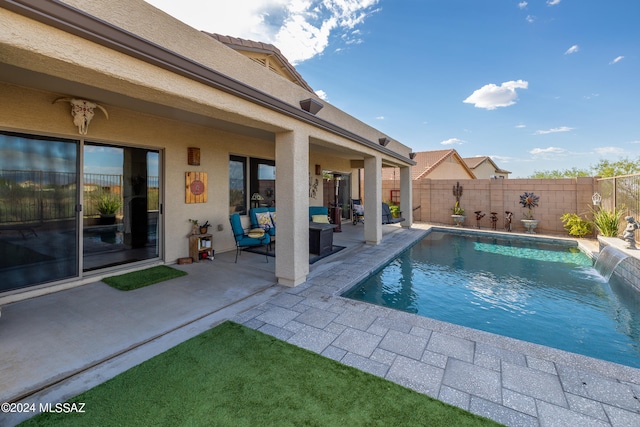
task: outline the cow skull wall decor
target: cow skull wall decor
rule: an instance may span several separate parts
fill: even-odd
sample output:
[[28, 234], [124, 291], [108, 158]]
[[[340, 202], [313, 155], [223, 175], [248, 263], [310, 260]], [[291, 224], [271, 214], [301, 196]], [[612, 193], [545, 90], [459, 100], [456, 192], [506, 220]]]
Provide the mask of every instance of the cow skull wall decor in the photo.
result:
[[78, 128], [80, 134], [86, 136], [89, 124], [94, 116], [94, 108], [98, 108], [103, 111], [103, 112], [108, 120], [108, 114], [105, 108], [100, 105], [90, 101], [81, 99], [62, 97], [54, 100], [53, 103], [62, 102], [69, 102], [71, 106], [71, 114], [73, 117], [73, 122]]

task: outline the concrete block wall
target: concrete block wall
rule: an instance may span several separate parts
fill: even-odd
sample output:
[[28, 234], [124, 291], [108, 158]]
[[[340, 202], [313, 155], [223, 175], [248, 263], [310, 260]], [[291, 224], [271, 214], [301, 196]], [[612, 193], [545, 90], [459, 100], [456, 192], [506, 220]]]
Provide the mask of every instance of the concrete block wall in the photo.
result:
[[[512, 230], [520, 232], [526, 231], [520, 221], [526, 211], [520, 204], [520, 196], [526, 192], [532, 192], [539, 197], [539, 206], [534, 209], [534, 217], [540, 221], [537, 228], [540, 233], [566, 235], [560, 216], [566, 213], [586, 214], [590, 212], [591, 198], [597, 187], [597, 181], [592, 177], [562, 179], [468, 179], [464, 180], [448, 179], [444, 180], [426, 179], [413, 181], [413, 208], [420, 207], [414, 211], [414, 221], [447, 224], [453, 224], [451, 216], [455, 200], [452, 189], [458, 181], [463, 188], [463, 194], [459, 202], [465, 210], [466, 219], [464, 225], [468, 227], [476, 227], [474, 211], [480, 210], [486, 215], [480, 222], [481, 228], [491, 228], [490, 213], [495, 211], [498, 215], [497, 229], [504, 229], [505, 210], [513, 212]], [[394, 188], [394, 181], [383, 181], [383, 197], [390, 194], [389, 190]]]

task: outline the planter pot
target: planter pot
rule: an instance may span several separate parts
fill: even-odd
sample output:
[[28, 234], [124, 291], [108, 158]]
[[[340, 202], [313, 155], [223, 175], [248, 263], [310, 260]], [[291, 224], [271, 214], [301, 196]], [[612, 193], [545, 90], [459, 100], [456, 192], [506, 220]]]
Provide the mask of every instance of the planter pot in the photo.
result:
[[539, 220], [533, 220], [523, 219], [521, 221], [526, 229], [525, 233], [530, 234], [537, 234], [533, 230], [537, 227]]
[[207, 234], [208, 230], [208, 228], [206, 227], [200, 227], [200, 234]]
[[116, 215], [114, 214], [100, 214], [100, 219], [99, 221], [100, 225], [108, 225], [115, 224], [116, 220]]
[[451, 216], [453, 219], [456, 226], [461, 227], [463, 222], [464, 222], [465, 216], [463, 215], [451, 215]]

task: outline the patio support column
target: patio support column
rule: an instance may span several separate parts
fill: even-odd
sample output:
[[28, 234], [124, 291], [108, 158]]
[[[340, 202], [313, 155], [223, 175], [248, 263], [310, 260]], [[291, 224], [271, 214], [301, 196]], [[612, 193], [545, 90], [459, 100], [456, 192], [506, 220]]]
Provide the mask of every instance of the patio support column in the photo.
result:
[[402, 213], [402, 217], [406, 220], [400, 223], [402, 227], [411, 227], [413, 220], [413, 199], [412, 192], [411, 171], [411, 167], [400, 167], [400, 209]]
[[275, 142], [276, 170], [277, 225], [276, 244], [275, 273], [279, 284], [292, 287], [304, 283], [309, 272], [309, 205], [308, 196], [309, 150], [308, 137], [305, 133], [297, 131], [276, 134]]
[[381, 205], [382, 199], [382, 160], [380, 156], [375, 156], [364, 159], [364, 210], [365, 214], [364, 233], [365, 243], [376, 245], [380, 243], [382, 239], [382, 209]]

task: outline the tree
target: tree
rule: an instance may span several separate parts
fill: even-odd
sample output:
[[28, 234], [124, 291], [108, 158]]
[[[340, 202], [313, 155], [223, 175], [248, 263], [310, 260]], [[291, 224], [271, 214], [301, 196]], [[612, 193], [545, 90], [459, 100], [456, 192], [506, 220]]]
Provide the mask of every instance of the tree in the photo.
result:
[[597, 164], [591, 166], [587, 169], [579, 169], [575, 167], [569, 169], [561, 170], [534, 171], [530, 178], [538, 179], [549, 178], [553, 179], [564, 178], [582, 177], [587, 176], [599, 176], [604, 178], [625, 175], [640, 173], [640, 157], [634, 160], [625, 157], [615, 161], [601, 159]]
[[594, 176], [610, 177], [640, 173], [640, 156], [635, 160], [631, 160], [626, 157], [614, 162], [607, 160], [601, 160], [594, 166], [592, 168]]
[[590, 170], [579, 169], [575, 167], [564, 170], [556, 170], [538, 171], [534, 171], [534, 174], [530, 176], [530, 178], [539, 179], [551, 178], [553, 179], [566, 178], [579, 177], [590, 176], [591, 174]]

